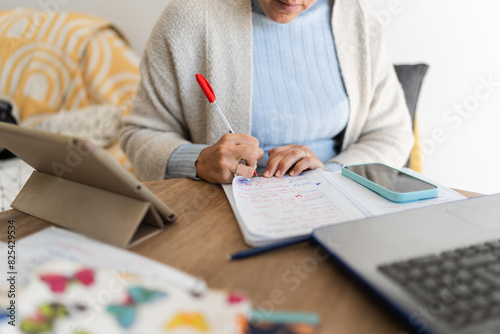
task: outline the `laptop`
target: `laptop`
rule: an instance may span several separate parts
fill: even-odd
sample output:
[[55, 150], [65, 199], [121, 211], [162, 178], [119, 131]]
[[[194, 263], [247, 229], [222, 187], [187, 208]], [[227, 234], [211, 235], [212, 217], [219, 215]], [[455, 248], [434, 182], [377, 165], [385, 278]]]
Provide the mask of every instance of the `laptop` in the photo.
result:
[[89, 140], [31, 129], [0, 122], [0, 148], [7, 149], [35, 169], [32, 175], [12, 204], [13, 208], [53, 223], [120, 247], [132, 247], [161, 232], [164, 228], [164, 224], [174, 222], [177, 218], [173, 211], [146, 187], [132, 174], [127, 171], [106, 151]]
[[379, 297], [399, 316], [403, 318], [415, 333], [491, 334], [500, 333], [500, 194], [476, 198], [382, 216], [326, 227], [314, 231], [313, 238], [329, 252], [336, 260], [365, 286]]

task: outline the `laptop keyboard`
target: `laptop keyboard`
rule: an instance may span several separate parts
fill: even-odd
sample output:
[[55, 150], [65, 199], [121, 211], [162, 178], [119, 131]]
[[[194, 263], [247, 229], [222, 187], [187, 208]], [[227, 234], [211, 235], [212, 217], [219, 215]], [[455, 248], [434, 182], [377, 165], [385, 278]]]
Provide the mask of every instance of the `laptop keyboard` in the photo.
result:
[[402, 286], [405, 290], [423, 303], [422, 314], [440, 319], [453, 327], [466, 327], [490, 320], [500, 318], [500, 240], [449, 251], [436, 255], [422, 257], [380, 266], [379, 270]]

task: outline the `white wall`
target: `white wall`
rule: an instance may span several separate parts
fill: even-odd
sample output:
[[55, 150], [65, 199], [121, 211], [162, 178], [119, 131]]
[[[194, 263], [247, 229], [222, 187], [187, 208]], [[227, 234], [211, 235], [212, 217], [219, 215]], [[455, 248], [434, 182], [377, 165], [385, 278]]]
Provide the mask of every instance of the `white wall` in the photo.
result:
[[[437, 181], [450, 186], [485, 193], [500, 192], [500, 66], [500, 21], [497, 17], [500, 12], [500, 2], [491, 0], [368, 0], [379, 14], [385, 28], [389, 50], [393, 60], [400, 63], [427, 62], [431, 67], [424, 84], [418, 108], [424, 151], [424, 173]], [[41, 9], [51, 9], [86, 12], [107, 18], [117, 23], [129, 38], [137, 51], [141, 54], [154, 23], [169, 0], [1, 0], [0, 9], [8, 9], [20, 6], [29, 6]], [[484, 85], [483, 80], [492, 80], [495, 85]], [[460, 113], [456, 106], [463, 108]]]
[[141, 55], [150, 33], [156, 21], [165, 7], [169, 0], [0, 0], [0, 10], [21, 7], [30, 7], [45, 11], [54, 10], [71, 11], [82, 12], [102, 17], [114, 22], [127, 37], [136, 51]]
[[[426, 62], [431, 67], [425, 80], [418, 108], [424, 152], [424, 173], [437, 181], [449, 186], [485, 193], [500, 192], [500, 23], [497, 16], [500, 11], [500, 2], [488, 0], [418, 0], [370, 0], [379, 16], [385, 28], [389, 51], [394, 61], [400, 63]], [[493, 81], [493, 84], [484, 84], [485, 81]]]

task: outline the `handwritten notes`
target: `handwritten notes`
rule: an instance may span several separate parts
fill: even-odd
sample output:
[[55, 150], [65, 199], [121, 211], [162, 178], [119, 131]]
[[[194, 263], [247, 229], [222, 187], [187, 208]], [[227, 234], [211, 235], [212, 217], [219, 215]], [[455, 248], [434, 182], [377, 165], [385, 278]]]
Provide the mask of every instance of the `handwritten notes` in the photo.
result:
[[[338, 173], [327, 173], [321, 170], [314, 170], [305, 172], [295, 177], [285, 176], [281, 178], [254, 178], [248, 179], [241, 177], [234, 178], [232, 185], [224, 185], [224, 189], [230, 202], [245, 240], [250, 246], [262, 246], [279, 241], [309, 234], [318, 227], [416, 208], [428, 206], [461, 199], [465, 197], [444, 186], [437, 184], [440, 188], [440, 196], [432, 199], [405, 203], [394, 203]], [[405, 169], [407, 173], [426, 179], [417, 173]]]
[[283, 238], [311, 233], [313, 229], [323, 226], [364, 217], [348, 200], [334, 189], [322, 171], [318, 170], [303, 173], [295, 177], [286, 176], [282, 178], [257, 178], [247, 179], [243, 177], [238, 177], [233, 180], [233, 191], [237, 208], [249, 232], [262, 236]]

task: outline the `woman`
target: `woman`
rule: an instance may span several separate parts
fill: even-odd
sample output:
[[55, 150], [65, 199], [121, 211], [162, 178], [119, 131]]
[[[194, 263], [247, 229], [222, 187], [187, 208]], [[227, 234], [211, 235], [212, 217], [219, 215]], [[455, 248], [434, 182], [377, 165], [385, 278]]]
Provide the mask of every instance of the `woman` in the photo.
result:
[[[299, 174], [302, 170], [319, 168], [333, 170], [341, 165], [376, 161], [399, 167], [406, 162], [413, 143], [410, 118], [397, 77], [383, 47], [380, 26], [375, 15], [362, 0], [321, 0], [171, 0], [155, 27], [148, 43], [141, 65], [142, 78], [131, 114], [124, 121], [121, 144], [140, 177], [146, 180], [188, 176], [218, 183], [231, 182], [235, 173], [250, 178], [256, 169], [267, 177]], [[195, 73], [203, 73], [214, 89], [219, 103], [236, 134], [227, 134], [224, 124], [205, 98], [195, 79]], [[239, 164], [242, 159], [246, 161], [246, 165]]]

